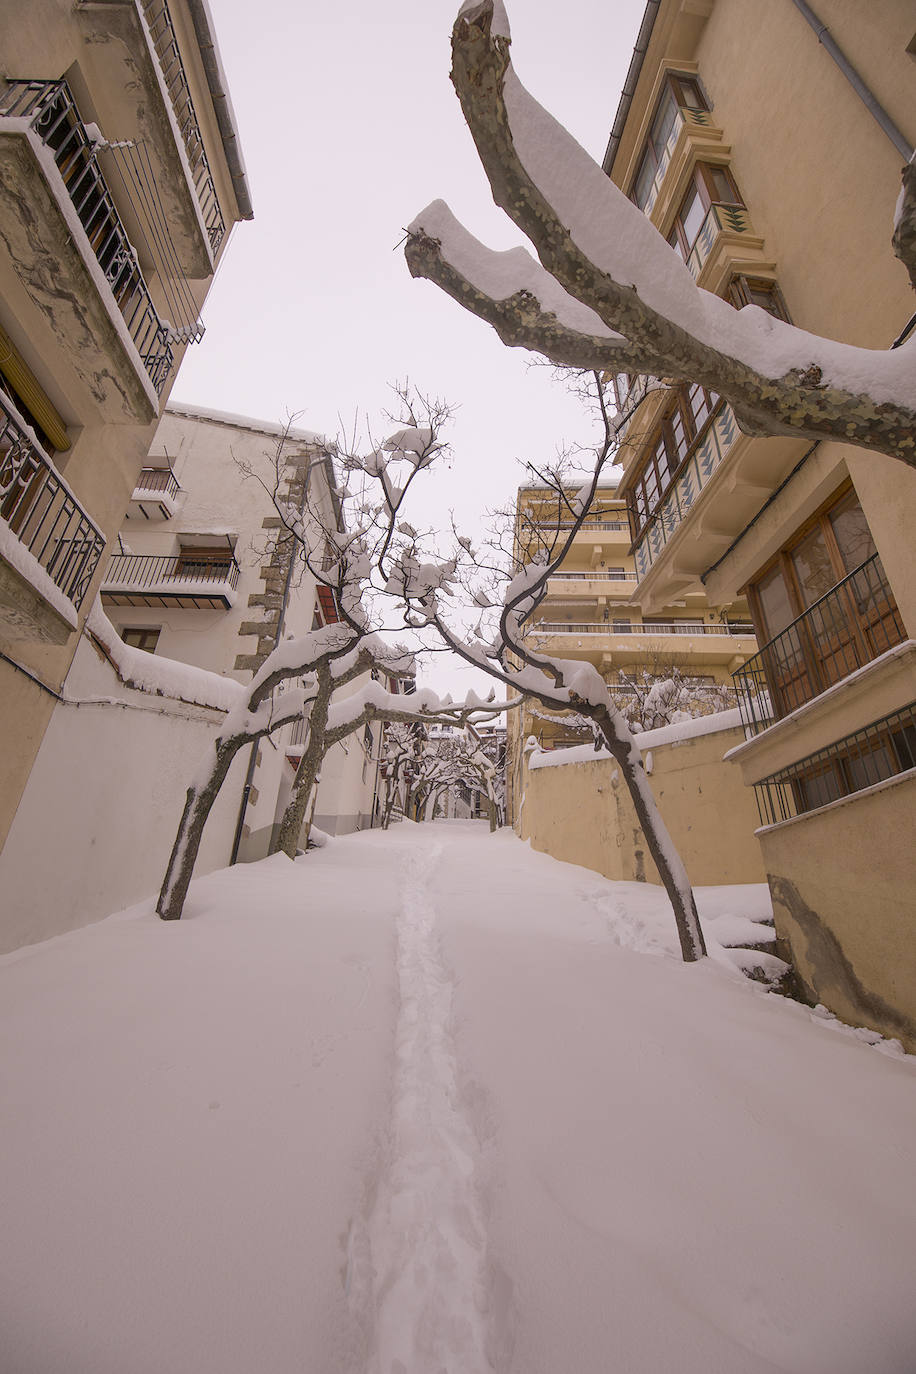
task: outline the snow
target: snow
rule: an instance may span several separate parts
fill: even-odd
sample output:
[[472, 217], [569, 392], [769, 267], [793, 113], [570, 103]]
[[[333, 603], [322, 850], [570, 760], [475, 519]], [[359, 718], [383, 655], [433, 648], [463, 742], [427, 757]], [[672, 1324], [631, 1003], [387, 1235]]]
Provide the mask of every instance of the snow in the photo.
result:
[[0, 555], [61, 617], [74, 631], [78, 624], [76, 612], [72, 603], [56, 584], [46, 570], [26, 547], [4, 519], [0, 519]]
[[327, 442], [325, 436], [314, 431], [278, 424], [274, 424], [235, 413], [197, 405], [192, 405], [170, 400], [165, 412], [208, 420], [279, 437], [285, 436], [290, 440], [323, 445]]
[[330, 1374], [594, 1374], [614, 1368], [633, 1374], [904, 1374], [916, 1353], [912, 1260], [916, 1062], [888, 1043], [769, 993], [737, 972], [732, 941], [757, 935], [769, 908], [765, 886], [698, 890], [713, 958], [687, 967], [677, 957], [673, 923], [658, 887], [610, 881], [533, 852], [506, 830], [490, 837], [479, 823], [403, 824], [393, 830], [336, 838], [292, 864], [283, 856], [213, 874], [192, 884], [183, 921], [161, 924], [148, 904], [0, 960], [0, 1060], [5, 1102], [0, 1303], [5, 1369], [46, 1374], [318, 1372]]
[[[767, 378], [781, 378], [794, 368], [821, 367], [824, 381], [853, 392], [868, 394], [876, 401], [916, 406], [916, 338], [891, 351], [869, 350], [825, 339], [776, 319], [755, 306], [736, 311], [726, 300], [698, 287], [687, 267], [643, 213], [607, 176], [570, 134], [525, 90], [510, 64], [505, 74], [503, 95], [512, 143], [519, 161], [579, 250], [601, 271], [625, 287], [633, 286], [644, 303], [707, 346], [735, 357]], [[436, 201], [413, 220], [409, 233], [421, 231], [442, 242], [442, 256], [483, 294], [500, 301], [523, 289], [530, 292], [568, 328], [607, 339], [619, 338], [586, 306], [572, 297], [523, 248], [500, 253], [487, 249], [460, 225], [443, 202]], [[493, 35], [509, 38], [508, 24], [501, 0], [493, 0]], [[467, 16], [490, 5], [490, 1], [463, 7]]]
[[124, 643], [103, 610], [100, 601], [96, 600], [86, 619], [86, 627], [102, 646], [122, 681], [140, 690], [228, 712], [238, 707], [247, 698], [247, 689], [235, 680], [198, 667], [149, 653]]

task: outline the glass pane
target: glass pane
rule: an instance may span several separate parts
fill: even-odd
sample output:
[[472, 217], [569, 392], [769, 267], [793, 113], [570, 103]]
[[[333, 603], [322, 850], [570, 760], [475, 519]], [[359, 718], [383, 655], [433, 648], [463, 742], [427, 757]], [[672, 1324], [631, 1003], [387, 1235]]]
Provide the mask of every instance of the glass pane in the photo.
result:
[[808, 607], [832, 589], [839, 579], [832, 562], [822, 529], [818, 527], [793, 551], [791, 556], [804, 606]]
[[860, 790], [893, 776], [897, 771], [893, 757], [887, 745], [881, 742], [873, 743], [869, 741], [861, 745], [855, 752], [851, 751], [845, 762], [851, 785], [851, 791]]
[[804, 800], [802, 809], [811, 810], [837, 799], [846, 794], [846, 789], [838, 778], [833, 765], [827, 764], [798, 779], [798, 786]]
[[772, 639], [783, 631], [796, 617], [796, 612], [790, 598], [781, 570], [777, 567], [758, 583], [756, 589], [764, 620], [765, 639]]
[[697, 82], [693, 79], [682, 77], [673, 78], [677, 90], [680, 103], [690, 108], [705, 110], [706, 104]]
[[671, 420], [672, 435], [678, 460], [683, 459], [688, 449], [690, 441], [686, 428], [684, 418], [680, 411], [676, 411]]
[[670, 469], [669, 456], [664, 436], [656, 444], [654, 454], [660, 481], [662, 487], [664, 487], [670, 474]]
[[656, 152], [656, 156], [659, 160], [670, 135], [678, 118], [678, 109], [673, 95], [669, 89], [665, 94], [650, 131], [650, 141]]
[[685, 252], [681, 244], [679, 236], [676, 227], [674, 227], [668, 237], [668, 243], [678, 254], [683, 260], [686, 256]]
[[830, 520], [839, 548], [845, 571], [851, 571], [873, 556], [876, 550], [864, 513], [855, 496], [850, 496], [840, 506], [830, 513]]
[[699, 384], [692, 384], [688, 389], [688, 406], [693, 419], [695, 429], [699, 431], [710, 412], [710, 403], [706, 392]]
[[655, 174], [656, 167], [654, 155], [650, 147], [646, 152], [641, 163], [633, 188], [632, 197], [641, 210], [646, 208]]
[[736, 191], [729, 175], [723, 168], [707, 164], [706, 171], [709, 187], [716, 202], [724, 204], [742, 204], [741, 198]]
[[703, 223], [706, 212], [698, 189], [695, 185], [688, 193], [682, 205], [679, 217], [688, 249], [692, 249]]

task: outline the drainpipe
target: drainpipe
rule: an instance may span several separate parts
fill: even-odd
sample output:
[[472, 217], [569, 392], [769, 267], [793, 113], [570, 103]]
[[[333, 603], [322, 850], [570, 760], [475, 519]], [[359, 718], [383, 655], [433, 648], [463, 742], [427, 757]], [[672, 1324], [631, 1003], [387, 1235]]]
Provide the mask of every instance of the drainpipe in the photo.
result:
[[819, 42], [825, 49], [881, 128], [907, 162], [912, 158], [913, 148], [839, 47], [827, 28], [805, 0], [792, 0], [796, 8], [815, 33]]

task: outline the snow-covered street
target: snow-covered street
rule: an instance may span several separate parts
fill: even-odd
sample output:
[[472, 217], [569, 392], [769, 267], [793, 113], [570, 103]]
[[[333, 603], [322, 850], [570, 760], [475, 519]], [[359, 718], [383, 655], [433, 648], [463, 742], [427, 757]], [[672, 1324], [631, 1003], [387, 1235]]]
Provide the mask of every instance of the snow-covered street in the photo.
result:
[[5, 1374], [479, 1374], [911, 1374], [916, 1368], [913, 1238], [916, 1218], [916, 1061], [746, 980], [722, 945], [751, 938], [768, 909], [766, 888], [699, 890], [711, 959], [684, 966], [660, 888], [611, 883], [584, 869], [563, 865], [480, 823], [447, 822], [347, 836], [291, 864], [284, 856], [214, 874], [193, 884], [182, 922], [161, 924], [149, 904], [0, 960], [3, 1126], [0, 1370]]

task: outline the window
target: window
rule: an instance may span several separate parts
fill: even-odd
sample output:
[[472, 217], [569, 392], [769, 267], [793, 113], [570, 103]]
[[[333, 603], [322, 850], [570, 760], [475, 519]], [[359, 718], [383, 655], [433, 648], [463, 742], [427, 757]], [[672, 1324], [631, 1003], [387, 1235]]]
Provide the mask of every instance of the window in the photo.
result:
[[762, 646], [759, 657], [775, 717], [780, 718], [904, 639], [904, 629], [865, 518], [854, 491], [848, 487], [806, 524], [747, 589], [756, 634]]
[[627, 497], [634, 540], [655, 512], [674, 481], [692, 446], [709, 419], [720, 398], [697, 383], [672, 388], [672, 402], [655, 439], [651, 444], [642, 470]]
[[775, 317], [791, 322], [783, 297], [774, 280], [752, 278], [742, 275], [736, 275], [730, 283], [727, 292], [727, 298], [732, 305], [739, 309], [747, 305], [757, 305]]
[[693, 250], [708, 213], [713, 205], [721, 205], [743, 207], [744, 203], [727, 168], [707, 163], [697, 163], [688, 189], [683, 199], [668, 237], [668, 242], [685, 261]]
[[120, 632], [120, 637], [125, 644], [150, 653], [154, 653], [161, 633], [161, 627], [138, 627], [132, 628], [124, 627]]
[[176, 577], [200, 581], [220, 581], [228, 578], [233, 560], [232, 551], [227, 545], [221, 546], [183, 546], [180, 550], [176, 567]]
[[664, 173], [671, 147], [676, 140], [682, 121], [681, 108], [706, 111], [708, 106], [696, 77], [668, 73], [665, 83], [630, 192], [630, 198], [647, 213], [651, 206], [653, 187], [657, 176]]

